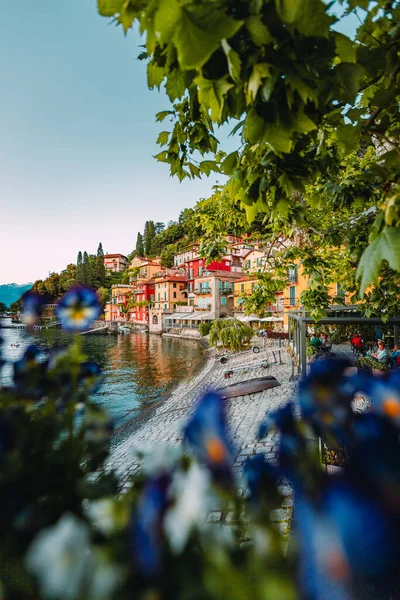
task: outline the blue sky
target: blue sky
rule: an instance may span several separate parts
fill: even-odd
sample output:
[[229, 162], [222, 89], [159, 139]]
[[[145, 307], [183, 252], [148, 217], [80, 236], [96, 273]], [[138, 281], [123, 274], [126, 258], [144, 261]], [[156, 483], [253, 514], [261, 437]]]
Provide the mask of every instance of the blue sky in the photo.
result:
[[137, 231], [142, 230], [145, 220], [166, 221], [177, 218], [181, 209], [193, 205], [201, 197], [208, 197], [215, 179], [180, 183], [169, 175], [168, 167], [157, 162], [152, 156], [161, 150], [154, 144], [162, 125], [155, 123], [155, 113], [170, 106], [165, 94], [147, 90], [145, 65], [136, 59], [140, 37], [132, 32], [125, 37], [122, 31], [97, 14], [95, 0], [37, 0], [20, 0], [4, 5], [0, 25], [0, 131], [0, 246], [3, 258], [0, 268], [0, 283], [32, 281], [75, 261], [79, 249], [95, 252], [101, 240], [105, 251], [129, 253], [135, 245]]
[[0, 248], [3, 257], [0, 268], [0, 283], [16, 282], [21, 283], [46, 277], [50, 271], [60, 271], [67, 263], [75, 261], [79, 249], [94, 253], [100, 240], [105, 251], [129, 253], [135, 245], [137, 231], [142, 230], [145, 220], [166, 221], [177, 218], [181, 209], [193, 205], [200, 198], [209, 196], [215, 179], [180, 182], [169, 176], [168, 167], [157, 162], [153, 157], [160, 149], [154, 144], [162, 125], [155, 123], [155, 113], [170, 106], [165, 94], [147, 90], [145, 65], [136, 59], [140, 36], [131, 32], [125, 37], [122, 31], [97, 14], [96, 0], [20, 0], [4, 4], [0, 24], [0, 190]]

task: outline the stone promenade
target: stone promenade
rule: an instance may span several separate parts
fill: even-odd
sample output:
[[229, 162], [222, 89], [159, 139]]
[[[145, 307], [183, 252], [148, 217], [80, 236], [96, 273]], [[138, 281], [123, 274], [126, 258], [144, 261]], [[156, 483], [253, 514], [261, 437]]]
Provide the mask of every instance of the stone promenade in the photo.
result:
[[[278, 358], [278, 347], [270, 347], [257, 354], [249, 352], [230, 357], [227, 364], [223, 365], [214, 357], [210, 357], [201, 371], [193, 380], [181, 384], [166, 402], [161, 405], [150, 419], [112, 452], [108, 466], [116, 472], [124, 488], [129, 478], [139, 467], [135, 450], [165, 444], [170, 446], [182, 444], [182, 430], [193, 410], [197, 400], [208, 390], [221, 388], [236, 382], [240, 382], [267, 375], [274, 375], [282, 386], [254, 394], [227, 400], [227, 410], [230, 433], [236, 452], [234, 467], [240, 483], [243, 464], [249, 456], [263, 452], [270, 461], [275, 461], [277, 454], [278, 434], [273, 433], [261, 441], [257, 440], [258, 426], [267, 412], [276, 410], [293, 396], [296, 384], [289, 381], [291, 373], [291, 361], [285, 350], [280, 348], [283, 365], [275, 364], [266, 369], [258, 365], [267, 358], [269, 362], [274, 361], [273, 350]], [[271, 517], [278, 522], [283, 533], [287, 533], [291, 514], [292, 496], [290, 488], [284, 485], [281, 490], [285, 497], [284, 506]], [[251, 369], [235, 371], [230, 379], [223, 378], [226, 371], [238, 367], [256, 367]], [[219, 521], [226, 516], [217, 511], [210, 515], [210, 520]]]

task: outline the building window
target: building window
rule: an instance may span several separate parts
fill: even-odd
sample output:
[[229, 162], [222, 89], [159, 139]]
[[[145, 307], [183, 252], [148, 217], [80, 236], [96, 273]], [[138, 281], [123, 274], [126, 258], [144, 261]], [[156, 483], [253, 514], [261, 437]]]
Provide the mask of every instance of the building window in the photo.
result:
[[177, 298], [177, 293], [175, 292], [173, 292], [173, 298]]
[[164, 288], [168, 287], [167, 286], [166, 282], [165, 284], [164, 282]]
[[176, 288], [176, 283], [173, 283], [173, 288]]
[[167, 307], [167, 304], [164, 304], [164, 308], [166, 311]]
[[167, 292], [164, 292], [164, 300], [167, 300]]
[[221, 305], [225, 306], [227, 303], [227, 299], [226, 297], [222, 297], [221, 300]]
[[160, 289], [160, 284], [158, 284], [158, 289]]
[[291, 286], [289, 289], [290, 297], [289, 296], [290, 302], [290, 306], [292, 306], [296, 305], [296, 288], [295, 286]]
[[158, 301], [160, 301], [160, 293], [158, 293]]
[[244, 286], [245, 288], [244, 284], [241, 284], [241, 292], [244, 292]]

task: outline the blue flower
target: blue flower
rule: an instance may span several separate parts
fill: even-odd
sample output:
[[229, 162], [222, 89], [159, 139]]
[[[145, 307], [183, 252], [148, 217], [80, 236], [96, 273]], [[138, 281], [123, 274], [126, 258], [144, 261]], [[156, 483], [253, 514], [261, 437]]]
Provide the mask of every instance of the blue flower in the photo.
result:
[[163, 537], [162, 528], [163, 517], [168, 506], [168, 491], [171, 481], [170, 476], [166, 474], [147, 481], [138, 502], [133, 518], [131, 528], [131, 543], [133, 554], [133, 561], [137, 571], [141, 575], [146, 579], [150, 579], [159, 575], [161, 570]]
[[200, 460], [206, 464], [220, 483], [231, 483], [233, 480], [232, 465], [234, 458], [234, 450], [228, 437], [226, 419], [224, 400], [217, 393], [209, 392], [199, 402], [193, 415], [189, 422], [186, 426], [184, 432], [185, 438], [193, 449]]
[[97, 319], [101, 312], [100, 304], [96, 293], [92, 290], [88, 288], [77, 285], [71, 288], [61, 299], [55, 310], [56, 317], [61, 321], [62, 326], [65, 330], [78, 332], [89, 329], [95, 319]]
[[102, 374], [100, 366], [95, 362], [85, 362], [81, 364], [79, 376], [79, 382], [84, 385], [84, 386], [88, 394], [94, 393], [97, 391], [104, 380], [104, 375]]
[[22, 320], [26, 323], [28, 327], [34, 326], [37, 322], [41, 314], [42, 314], [44, 301], [42, 297], [38, 293], [33, 291], [29, 291], [25, 296], [23, 300]]
[[262, 503], [268, 502], [272, 508], [279, 503], [280, 497], [277, 491], [277, 485], [280, 475], [279, 470], [273, 465], [267, 462], [263, 454], [259, 454], [247, 459], [244, 465], [244, 472], [250, 493], [250, 500], [253, 506]]
[[34, 345], [30, 345], [26, 350], [22, 358], [14, 363], [14, 371], [13, 378], [15, 386], [17, 392], [36, 399], [41, 397], [47, 389], [46, 382], [47, 358], [41, 349]]

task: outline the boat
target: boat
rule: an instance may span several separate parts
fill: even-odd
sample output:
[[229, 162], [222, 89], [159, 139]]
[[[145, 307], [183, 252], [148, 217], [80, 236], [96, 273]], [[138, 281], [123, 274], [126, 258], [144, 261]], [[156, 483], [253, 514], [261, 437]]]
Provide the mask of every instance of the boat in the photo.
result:
[[130, 333], [131, 331], [131, 329], [129, 327], [125, 326], [121, 326], [117, 328], [118, 333], [124, 333], [122, 334]]
[[220, 396], [225, 399], [248, 395], [260, 392], [264, 390], [273, 388], [281, 385], [279, 381], [273, 376], [265, 376], [241, 382], [235, 383], [220, 389], [217, 391]]

